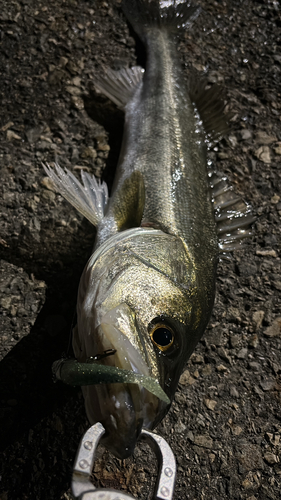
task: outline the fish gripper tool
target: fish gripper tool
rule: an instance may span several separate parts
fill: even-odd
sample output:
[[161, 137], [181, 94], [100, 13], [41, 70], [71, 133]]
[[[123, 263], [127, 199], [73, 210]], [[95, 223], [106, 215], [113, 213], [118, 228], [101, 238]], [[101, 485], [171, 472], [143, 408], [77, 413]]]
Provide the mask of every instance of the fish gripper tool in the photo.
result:
[[[137, 500], [136, 498], [120, 490], [101, 488], [97, 488], [90, 482], [90, 478], [95, 460], [95, 453], [100, 440], [105, 433], [105, 429], [101, 423], [96, 423], [86, 431], [82, 439], [78, 450], [74, 465], [72, 479], [72, 494], [76, 500]], [[174, 455], [169, 445], [163, 438], [156, 434], [146, 430], [142, 430], [141, 439], [145, 440], [153, 450], [156, 455], [158, 462], [158, 477], [156, 483], [155, 492], [153, 498], [155, 500], [172, 500], [174, 490], [176, 475], [176, 464]]]

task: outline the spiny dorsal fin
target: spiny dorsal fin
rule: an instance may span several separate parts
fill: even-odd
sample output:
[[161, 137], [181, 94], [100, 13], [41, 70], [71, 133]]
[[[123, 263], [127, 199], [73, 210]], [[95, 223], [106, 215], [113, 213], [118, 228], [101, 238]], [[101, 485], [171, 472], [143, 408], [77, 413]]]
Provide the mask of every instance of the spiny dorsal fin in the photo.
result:
[[238, 195], [234, 191], [227, 181], [227, 177], [213, 170], [209, 170], [209, 178], [214, 206], [217, 225], [217, 230], [219, 242], [219, 247], [221, 252], [229, 252], [241, 247], [242, 240], [250, 236], [251, 236], [251, 227], [256, 218], [252, 214], [251, 207]]
[[106, 96], [121, 109], [123, 109], [133, 96], [136, 90], [142, 81], [144, 72], [145, 71], [141, 66], [137, 66], [130, 68], [124, 68], [116, 72], [108, 67], [103, 77], [96, 77], [94, 84], [97, 90]]
[[121, 188], [116, 193], [116, 198], [113, 205], [113, 215], [119, 231], [122, 230], [140, 226], [141, 220], [143, 215], [145, 200], [145, 189], [143, 176], [140, 172], [136, 171], [131, 174], [131, 176], [125, 180]]
[[97, 181], [95, 177], [82, 170], [81, 173], [82, 185], [76, 177], [67, 169], [63, 170], [58, 164], [55, 164], [55, 171], [48, 165], [42, 165], [46, 173], [54, 183], [58, 192], [95, 226], [97, 226], [104, 216], [104, 211], [107, 205], [108, 199], [108, 191], [106, 183]]

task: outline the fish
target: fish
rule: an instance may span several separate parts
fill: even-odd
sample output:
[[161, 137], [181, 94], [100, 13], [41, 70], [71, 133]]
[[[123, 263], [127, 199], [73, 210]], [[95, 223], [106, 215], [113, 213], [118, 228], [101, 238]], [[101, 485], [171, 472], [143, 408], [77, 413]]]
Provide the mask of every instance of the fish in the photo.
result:
[[[77, 324], [73, 331], [73, 350], [80, 369], [79, 382], [82, 386], [89, 423], [101, 422], [105, 429], [104, 445], [119, 459], [131, 456], [142, 429], [154, 429], [162, 420], [168, 411], [184, 367], [207, 327], [214, 303], [216, 272], [219, 254], [239, 247], [244, 238], [250, 236], [253, 219], [249, 205], [233, 192], [226, 178], [216, 170], [208, 159], [208, 148], [226, 132], [227, 124], [219, 89], [190, 77], [190, 85], [186, 84], [177, 49], [177, 39], [180, 32], [189, 27], [198, 15], [198, 8], [177, 0], [123, 0], [122, 7], [128, 21], [145, 46], [146, 54], [146, 69], [137, 66], [114, 71], [109, 68], [103, 76], [97, 76], [94, 84], [97, 91], [102, 93], [124, 111], [125, 119], [123, 140], [110, 198], [106, 184], [81, 170], [81, 183], [70, 170], [43, 166], [59, 192], [97, 228], [93, 251], [80, 280], [77, 302]], [[84, 368], [90, 364], [109, 370], [118, 370], [119, 376], [113, 383], [99, 375], [99, 382], [90, 382], [83, 377]], [[161, 397], [154, 389], [133, 380], [133, 374], [147, 380], [152, 379], [158, 384], [166, 397]]]

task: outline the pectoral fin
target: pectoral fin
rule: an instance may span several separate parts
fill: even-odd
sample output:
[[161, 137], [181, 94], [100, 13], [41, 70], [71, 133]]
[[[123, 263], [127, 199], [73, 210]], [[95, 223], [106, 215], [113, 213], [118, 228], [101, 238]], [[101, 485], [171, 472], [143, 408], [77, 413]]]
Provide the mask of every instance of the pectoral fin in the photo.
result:
[[140, 226], [143, 215], [145, 200], [145, 189], [143, 177], [141, 173], [135, 170], [130, 177], [126, 179], [121, 187], [118, 191], [115, 196], [113, 207], [113, 216], [116, 222], [119, 231]]
[[91, 175], [81, 169], [81, 177], [83, 184], [67, 169], [63, 170], [58, 164], [55, 164], [55, 169], [50, 168], [50, 166], [42, 164], [46, 173], [53, 182], [58, 192], [95, 226], [97, 226], [102, 221], [108, 201], [108, 190], [106, 184], [96, 179], [94, 175]]
[[142, 83], [144, 73], [144, 69], [138, 66], [130, 68], [124, 68], [118, 71], [108, 68], [103, 76], [95, 77], [94, 85], [98, 91], [105, 95], [121, 109], [123, 110], [128, 102], [131, 100], [137, 89]]

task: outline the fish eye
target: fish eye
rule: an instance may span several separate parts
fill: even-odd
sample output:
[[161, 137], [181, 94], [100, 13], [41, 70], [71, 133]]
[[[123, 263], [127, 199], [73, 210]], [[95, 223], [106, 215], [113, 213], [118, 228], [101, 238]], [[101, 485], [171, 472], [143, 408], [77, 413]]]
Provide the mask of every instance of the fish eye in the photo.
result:
[[174, 341], [174, 334], [171, 328], [166, 325], [162, 323], [159, 323], [154, 326], [152, 331], [150, 332], [150, 336], [152, 341], [155, 346], [159, 348], [162, 352], [167, 350], [168, 349], [173, 345]]

